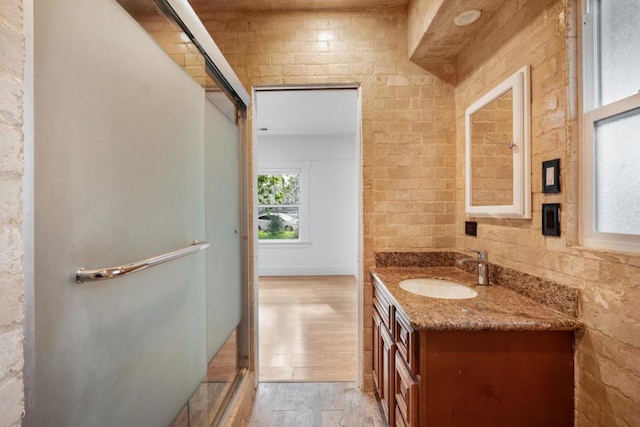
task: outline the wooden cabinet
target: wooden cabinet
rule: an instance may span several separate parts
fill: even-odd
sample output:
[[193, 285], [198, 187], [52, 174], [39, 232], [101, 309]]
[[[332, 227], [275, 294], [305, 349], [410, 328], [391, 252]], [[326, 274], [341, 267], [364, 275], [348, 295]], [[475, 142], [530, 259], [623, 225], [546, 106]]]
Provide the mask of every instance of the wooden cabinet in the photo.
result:
[[374, 384], [386, 419], [389, 425], [393, 425], [395, 418], [394, 383], [395, 367], [395, 357], [396, 347], [393, 336], [391, 327], [394, 314], [394, 309], [388, 296], [379, 288], [373, 288], [373, 368], [372, 366]]
[[450, 331], [413, 330], [407, 317], [385, 288], [372, 278], [374, 301], [374, 352], [374, 382], [389, 426], [475, 427], [480, 426], [505, 427], [509, 426], [528, 427], [551, 426], [572, 427], [574, 423], [574, 386], [573, 331], [509, 331], [497, 330], [475, 331]]
[[424, 369], [419, 388], [420, 398], [419, 414], [421, 425], [432, 426], [502, 426], [536, 427], [543, 426], [574, 427], [574, 386], [573, 331], [421, 331], [418, 338], [420, 343], [419, 354], [420, 369]]

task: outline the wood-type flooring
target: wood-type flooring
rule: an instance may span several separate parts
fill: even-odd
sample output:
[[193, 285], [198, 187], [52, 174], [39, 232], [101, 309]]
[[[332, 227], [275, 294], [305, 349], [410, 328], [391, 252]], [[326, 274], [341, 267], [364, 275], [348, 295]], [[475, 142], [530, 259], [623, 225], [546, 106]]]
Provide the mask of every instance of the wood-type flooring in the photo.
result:
[[250, 418], [245, 425], [255, 427], [384, 427], [384, 423], [375, 399], [371, 396], [365, 394], [358, 390], [354, 383], [263, 383], [259, 385]]
[[361, 392], [355, 385], [356, 366], [357, 306], [357, 286], [354, 278], [346, 276], [326, 276], [306, 277], [261, 277], [259, 287], [259, 328], [260, 362], [259, 366], [260, 382], [250, 417], [242, 424], [255, 427], [335, 427], [384, 426], [377, 403], [374, 398]]
[[355, 278], [351, 276], [297, 276], [295, 277], [261, 277], [259, 284], [259, 376], [260, 382], [279, 381], [309, 381], [313, 382], [326, 381], [355, 381], [356, 371], [357, 305], [357, 288]]

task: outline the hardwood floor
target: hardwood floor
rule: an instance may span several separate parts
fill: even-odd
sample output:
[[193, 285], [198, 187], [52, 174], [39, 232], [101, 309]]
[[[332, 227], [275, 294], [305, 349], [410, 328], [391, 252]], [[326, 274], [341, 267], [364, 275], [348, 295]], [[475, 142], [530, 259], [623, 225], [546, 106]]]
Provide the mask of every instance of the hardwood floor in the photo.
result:
[[261, 277], [259, 285], [259, 369], [260, 381], [354, 381], [356, 374], [357, 300], [357, 289], [355, 279], [351, 276], [303, 276], [301, 277]]
[[305, 277], [261, 277], [259, 285], [259, 308], [260, 382], [249, 418], [242, 425], [261, 427], [331, 427], [346, 426], [351, 427], [366, 426], [381, 427], [385, 425], [374, 397], [363, 393], [355, 386], [356, 366], [357, 309], [357, 286], [354, 278], [346, 276]]
[[337, 427], [341, 426], [350, 427], [366, 426], [381, 427], [385, 425], [382, 419], [375, 399], [357, 389], [354, 383], [263, 383], [259, 385], [251, 415], [246, 425], [260, 427], [288, 427]]

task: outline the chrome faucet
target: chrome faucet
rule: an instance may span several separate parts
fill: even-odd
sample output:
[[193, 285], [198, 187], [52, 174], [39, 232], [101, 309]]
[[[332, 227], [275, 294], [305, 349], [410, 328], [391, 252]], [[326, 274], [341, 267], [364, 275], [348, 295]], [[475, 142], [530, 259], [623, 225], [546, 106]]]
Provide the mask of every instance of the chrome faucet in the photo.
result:
[[478, 285], [489, 285], [488, 263], [487, 258], [487, 252], [483, 250], [478, 250], [468, 249], [467, 252], [473, 252], [477, 254], [477, 259], [464, 259], [459, 262], [463, 264], [470, 263], [477, 263], [478, 275]]

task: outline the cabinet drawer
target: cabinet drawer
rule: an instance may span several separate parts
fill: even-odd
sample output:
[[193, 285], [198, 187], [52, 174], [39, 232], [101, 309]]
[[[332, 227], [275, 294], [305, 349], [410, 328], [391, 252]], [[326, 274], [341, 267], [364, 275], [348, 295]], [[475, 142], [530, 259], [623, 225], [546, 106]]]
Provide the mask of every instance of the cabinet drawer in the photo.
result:
[[374, 285], [373, 290], [373, 305], [377, 310], [380, 316], [382, 321], [389, 330], [393, 333], [393, 328], [391, 322], [392, 316], [393, 316], [391, 303], [383, 293]]
[[417, 334], [410, 326], [408, 321], [398, 312], [396, 311], [394, 321], [394, 334], [397, 346], [397, 350], [402, 356], [410, 369], [415, 375], [419, 374], [418, 370], [417, 355], [416, 357], [417, 349]]
[[418, 384], [409, 371], [400, 354], [396, 352], [395, 375], [395, 397], [396, 409], [399, 413], [406, 426], [411, 427], [418, 427]]

